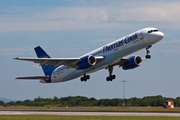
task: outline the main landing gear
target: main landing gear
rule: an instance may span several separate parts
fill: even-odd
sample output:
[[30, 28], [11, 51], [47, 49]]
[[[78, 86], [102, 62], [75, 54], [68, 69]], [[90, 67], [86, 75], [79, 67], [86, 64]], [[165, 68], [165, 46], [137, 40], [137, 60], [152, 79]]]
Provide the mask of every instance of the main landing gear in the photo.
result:
[[107, 81], [111, 81], [117, 77], [114, 75], [112, 75], [113, 70], [113, 66], [109, 66], [108, 69], [109, 73], [109, 77], [106, 78]]
[[150, 51], [149, 48], [153, 46], [152, 45], [148, 45], [146, 48], [147, 54], [145, 57], [147, 58], [145, 59], [150, 59], [151, 57], [151, 55], [149, 55]]
[[81, 81], [84, 82], [82, 81], [86, 81], [91, 78], [89, 77], [91, 76], [84, 74], [84, 76], [80, 78]]

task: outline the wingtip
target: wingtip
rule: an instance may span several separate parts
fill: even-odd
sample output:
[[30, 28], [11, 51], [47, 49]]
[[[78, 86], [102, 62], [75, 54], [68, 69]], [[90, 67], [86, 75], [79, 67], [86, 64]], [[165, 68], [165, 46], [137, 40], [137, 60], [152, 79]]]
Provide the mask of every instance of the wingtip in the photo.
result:
[[17, 77], [14, 79], [21, 79], [21, 77]]
[[19, 60], [19, 57], [15, 57], [17, 58], [12, 58], [15, 60]]

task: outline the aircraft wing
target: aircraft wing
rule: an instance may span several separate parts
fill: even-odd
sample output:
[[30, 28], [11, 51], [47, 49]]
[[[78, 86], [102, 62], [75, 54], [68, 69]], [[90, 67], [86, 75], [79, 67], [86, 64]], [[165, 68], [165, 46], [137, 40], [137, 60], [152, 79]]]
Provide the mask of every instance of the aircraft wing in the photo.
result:
[[[125, 57], [122, 58], [116, 63], [111, 66], [117, 66], [118, 64], [120, 68], [129, 58], [123, 58]], [[142, 61], [145, 61], [147, 59], [143, 58]]]
[[39, 79], [43, 79], [44, 80], [49, 79], [50, 76], [32, 76], [28, 77], [18, 77], [15, 79], [34, 79], [38, 80]]
[[120, 61], [112, 65], [114, 66], [119, 65], [120, 68], [128, 59], [129, 58], [122, 58], [119, 60]]
[[[80, 58], [30, 58], [18, 57], [13, 59], [28, 61], [31, 61], [35, 63], [40, 63], [40, 65], [46, 64], [55, 65], [55, 67], [59, 66], [60, 65], [65, 65], [71, 67], [75, 67], [75, 65], [82, 59]], [[105, 58], [102, 56], [93, 56], [96, 58], [97, 62], [97, 63], [103, 60]]]

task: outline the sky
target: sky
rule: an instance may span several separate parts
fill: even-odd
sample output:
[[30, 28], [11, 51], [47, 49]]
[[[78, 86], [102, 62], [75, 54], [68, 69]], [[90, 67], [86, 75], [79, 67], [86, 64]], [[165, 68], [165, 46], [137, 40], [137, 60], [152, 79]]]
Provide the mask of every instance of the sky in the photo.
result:
[[[151, 96], [162, 95], [164, 90], [164, 96], [174, 98], [178, 97], [180, 92], [179, 86], [180, 84], [179, 73], [180, 63], [179, 65], [180, 55], [180, 18], [179, 14], [180, 8], [180, 0], [146, 0], [140, 0], [136, 1], [132, 0], [79, 0], [25, 0], [0, 0], [0, 67], [0, 98], [7, 98], [13, 100], [24, 100], [28, 99], [32, 100], [38, 97], [46, 98], [74, 96], [80, 96], [93, 97], [97, 99], [106, 98], [123, 98], [123, 84], [121, 81], [126, 80], [125, 87], [125, 97], [127, 98], [136, 97], [141, 98], [145, 96]], [[116, 79], [112, 82], [107, 82], [106, 78], [109, 74], [107, 70], [104, 69], [94, 73], [90, 74], [91, 79], [86, 82], [81, 82], [79, 78], [66, 82], [61, 83], [43, 84], [36, 80], [16, 80], [15, 77], [28, 76], [40, 76], [44, 75], [39, 65], [32, 62], [13, 60], [16, 57], [36, 57], [33, 47], [40, 46], [52, 57], [58, 58], [67, 58], [78, 57], [106, 44], [145, 27], [155, 27], [164, 33], [164, 38], [159, 42], [150, 48], [152, 58], [143, 62], [140, 67], [132, 70], [124, 70], [118, 67], [114, 67], [113, 75], [114, 73], [116, 75]], [[144, 49], [130, 55], [140, 55], [143, 59], [146, 54], [146, 50]]]

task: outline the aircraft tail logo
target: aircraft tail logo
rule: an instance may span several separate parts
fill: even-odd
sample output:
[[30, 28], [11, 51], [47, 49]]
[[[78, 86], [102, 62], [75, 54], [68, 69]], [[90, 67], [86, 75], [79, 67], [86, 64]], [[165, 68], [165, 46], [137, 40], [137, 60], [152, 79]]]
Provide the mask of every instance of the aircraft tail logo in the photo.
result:
[[[34, 49], [38, 58], [51, 58], [40, 46], [38, 46], [35, 48]], [[41, 66], [43, 70], [45, 75], [50, 75], [53, 71], [55, 69], [54, 65], [45, 64], [41, 65]]]

